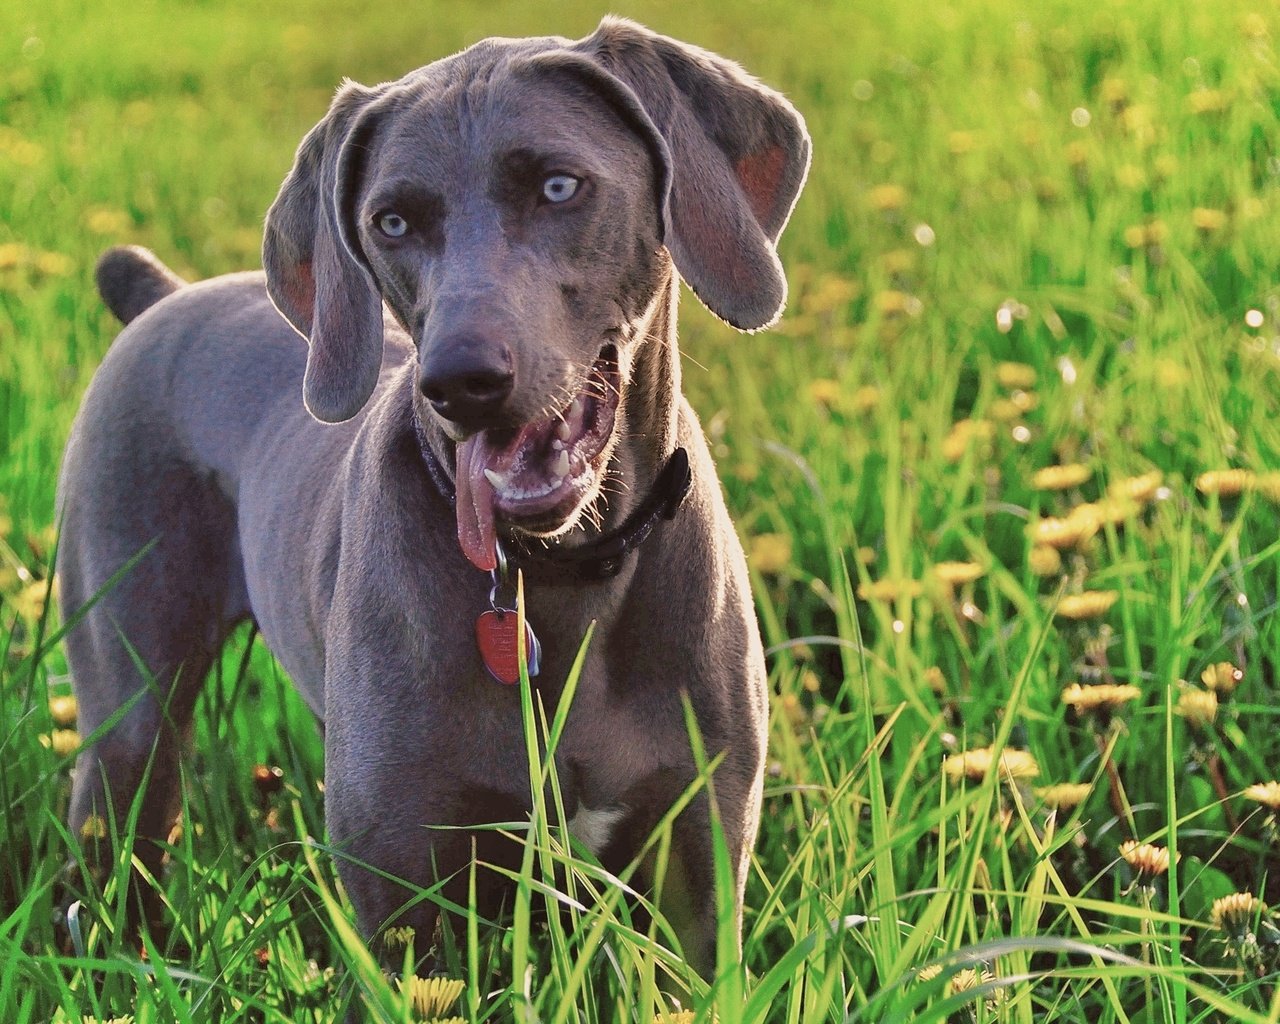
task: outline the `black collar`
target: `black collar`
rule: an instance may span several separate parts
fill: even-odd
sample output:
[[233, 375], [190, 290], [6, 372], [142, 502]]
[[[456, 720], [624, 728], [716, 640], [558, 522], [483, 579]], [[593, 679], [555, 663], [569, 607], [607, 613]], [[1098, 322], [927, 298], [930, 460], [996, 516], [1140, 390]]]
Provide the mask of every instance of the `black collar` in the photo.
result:
[[[671, 454], [645, 499], [616, 530], [598, 536], [587, 544], [571, 547], [560, 547], [551, 542], [519, 535], [504, 540], [504, 548], [531, 581], [555, 583], [600, 581], [616, 576], [623, 566], [626, 556], [640, 546], [660, 521], [673, 519], [690, 490], [692, 475], [688, 452], [680, 446]], [[434, 454], [415, 408], [413, 412], [413, 425], [421, 455], [429, 476], [442, 497], [452, 506], [456, 501], [456, 487]]]

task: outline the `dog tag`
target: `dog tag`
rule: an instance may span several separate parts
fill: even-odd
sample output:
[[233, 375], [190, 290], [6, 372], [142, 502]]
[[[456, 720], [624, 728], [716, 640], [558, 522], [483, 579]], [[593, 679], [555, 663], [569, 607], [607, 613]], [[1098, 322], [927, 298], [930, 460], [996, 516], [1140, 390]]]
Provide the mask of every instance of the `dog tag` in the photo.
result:
[[[519, 671], [517, 643], [518, 616], [515, 610], [501, 609], [491, 609], [480, 614], [476, 621], [475, 632], [477, 647], [486, 669], [495, 680], [506, 685], [515, 685], [519, 680]], [[527, 619], [525, 623], [524, 652], [530, 678], [537, 676], [540, 668], [541, 645]]]

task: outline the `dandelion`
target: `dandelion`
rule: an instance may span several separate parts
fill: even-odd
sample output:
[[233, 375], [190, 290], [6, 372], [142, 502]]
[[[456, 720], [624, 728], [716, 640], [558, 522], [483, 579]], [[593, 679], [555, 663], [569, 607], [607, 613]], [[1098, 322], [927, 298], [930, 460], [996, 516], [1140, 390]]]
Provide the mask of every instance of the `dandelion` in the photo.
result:
[[1073, 683], [1063, 691], [1061, 698], [1063, 703], [1070, 707], [1079, 715], [1103, 714], [1116, 710], [1131, 702], [1141, 698], [1142, 692], [1138, 687], [1131, 685], [1108, 684], [1084, 685]]
[[70, 256], [62, 253], [52, 252], [41, 252], [35, 255], [33, 264], [37, 272], [48, 277], [63, 277], [72, 273], [75, 268], [75, 263]]
[[1138, 514], [1141, 509], [1135, 500], [1121, 497], [1109, 497], [1098, 502], [1084, 503], [1072, 509], [1067, 518], [1089, 532], [1096, 532], [1106, 524], [1121, 526]]
[[1215, 721], [1218, 709], [1218, 696], [1213, 690], [1201, 690], [1184, 683], [1178, 701], [1176, 711], [1195, 729], [1205, 729]]
[[399, 986], [401, 991], [408, 999], [417, 1013], [425, 1018], [437, 1017], [454, 1004], [464, 990], [465, 984], [462, 980], [437, 977], [425, 978], [414, 976], [400, 979]]
[[1039, 544], [1033, 547], [1028, 557], [1028, 566], [1034, 575], [1042, 577], [1054, 575], [1060, 572], [1062, 565], [1062, 559], [1060, 553], [1055, 547], [1045, 544]]
[[654, 1015], [652, 1024], [693, 1024], [695, 1017], [695, 1012], [691, 1010], [681, 1010], [672, 1012], [663, 1011]]
[[947, 688], [945, 676], [940, 667], [936, 666], [931, 666], [924, 671], [922, 675], [923, 680], [930, 690], [936, 694], [941, 695], [945, 693]]
[[827, 409], [831, 409], [838, 403], [844, 391], [838, 381], [822, 378], [811, 381], [809, 388], [810, 395], [815, 403]]
[[405, 949], [410, 947], [414, 940], [416, 932], [412, 926], [399, 926], [387, 929], [383, 934], [383, 944], [388, 949]]
[[48, 704], [51, 718], [56, 725], [62, 727], [69, 727], [75, 723], [78, 711], [77, 702], [75, 696], [54, 696], [49, 699]]
[[856, 390], [850, 398], [850, 406], [855, 413], [862, 413], [869, 412], [875, 409], [880, 401], [881, 394], [879, 388], [872, 385], [864, 385]]
[[41, 616], [50, 596], [50, 586], [48, 580], [35, 580], [27, 585], [16, 594], [12, 595], [10, 599], [15, 609], [21, 617], [30, 621], [37, 621]]
[[55, 755], [61, 758], [65, 758], [77, 751], [81, 744], [81, 735], [74, 729], [55, 729], [48, 735], [41, 735], [40, 740], [41, 744], [52, 750]]
[[[994, 751], [991, 746], [962, 752], [944, 758], [942, 770], [954, 783], [964, 778], [977, 781], [985, 777], [995, 761]], [[1004, 781], [1032, 778], [1039, 774], [1039, 767], [1033, 756], [1024, 750], [1006, 749], [1001, 752], [999, 760], [999, 774]]]
[[1137, 875], [1141, 879], [1149, 876], [1153, 878], [1167, 872], [1170, 865], [1170, 854], [1166, 847], [1130, 840], [1120, 843], [1119, 851], [1121, 856]]
[[1067, 162], [1073, 167], [1079, 169], [1083, 167], [1088, 161], [1089, 157], [1089, 148], [1087, 144], [1082, 141], [1073, 141], [1066, 146], [1064, 151], [1066, 156]]
[[1193, 226], [1199, 231], [1207, 234], [1219, 231], [1226, 226], [1228, 218], [1226, 213], [1220, 210], [1202, 207], [1192, 209], [1191, 218]]
[[1230, 662], [1223, 661], [1214, 664], [1205, 669], [1201, 674], [1201, 678], [1205, 686], [1209, 689], [1225, 696], [1232, 693], [1243, 678], [1243, 671]]
[[942, 973], [942, 966], [939, 964], [930, 964], [920, 969], [917, 973], [917, 980], [922, 983], [926, 983], [935, 979]]
[[1060, 550], [1075, 547], [1090, 539], [1097, 531], [1097, 525], [1086, 520], [1082, 517], [1068, 518], [1044, 517], [1028, 525], [1027, 531], [1034, 544], [1038, 546], [1048, 546]]
[[1217, 899], [1212, 906], [1210, 919], [1214, 928], [1227, 932], [1233, 941], [1241, 942], [1252, 933], [1252, 926], [1259, 916], [1266, 912], [1266, 906], [1252, 894], [1237, 892]]
[[85, 840], [102, 840], [108, 837], [108, 824], [102, 816], [95, 814], [90, 814], [80, 828], [80, 837]]
[[775, 575], [779, 573], [790, 563], [792, 554], [792, 543], [789, 535], [781, 533], [764, 533], [752, 537], [749, 545], [748, 560], [752, 567], [762, 574]]
[[998, 384], [1007, 390], [1024, 390], [1032, 388], [1036, 384], [1037, 376], [1035, 368], [1024, 363], [1006, 361], [998, 363], [995, 368], [995, 376]]
[[935, 564], [932, 569], [933, 576], [940, 583], [949, 588], [974, 582], [986, 574], [986, 568], [977, 562], [947, 561]]
[[943, 455], [948, 461], [957, 462], [962, 458], [971, 442], [977, 440], [989, 440], [995, 436], [995, 424], [986, 420], [962, 419], [953, 425], [949, 434], [942, 444]]
[[1054, 613], [1059, 617], [1077, 621], [1102, 617], [1120, 597], [1117, 591], [1087, 591], [1062, 597]]
[[869, 190], [867, 194], [868, 201], [872, 208], [880, 212], [890, 212], [899, 210], [905, 205], [907, 198], [907, 192], [902, 186], [895, 184], [882, 184]]
[[914, 316], [919, 314], [923, 307], [919, 298], [899, 290], [887, 289], [876, 294], [875, 304], [880, 313], [886, 316], [907, 315]]
[[967, 968], [958, 972], [951, 978], [950, 985], [953, 993], [960, 993], [970, 991], [981, 985], [990, 983], [995, 981], [995, 976], [990, 972], [986, 970], [979, 971], [972, 968]]
[[960, 156], [971, 152], [976, 148], [977, 138], [973, 132], [960, 130], [950, 132], [948, 138], [948, 148], [952, 155]]
[[1137, 476], [1121, 478], [1111, 482], [1106, 490], [1111, 498], [1136, 502], [1148, 502], [1154, 498], [1163, 482], [1163, 474], [1157, 470]]
[[1206, 114], [1219, 113], [1228, 109], [1230, 105], [1230, 96], [1221, 90], [1211, 89], [1199, 89], [1187, 95], [1187, 106], [1191, 113], [1201, 115]]
[[1254, 802], [1259, 803], [1273, 811], [1280, 811], [1280, 781], [1272, 781], [1254, 784], [1247, 787], [1243, 792], [1244, 797]]
[[1092, 791], [1092, 786], [1088, 783], [1060, 783], [1036, 789], [1035, 793], [1047, 807], [1061, 811], [1073, 809], [1083, 803]]
[[900, 597], [911, 599], [918, 597], [924, 592], [924, 585], [918, 580], [885, 578], [860, 584], [856, 594], [861, 600], [892, 602]]
[[1256, 481], [1255, 475], [1252, 471], [1241, 469], [1230, 469], [1205, 472], [1199, 475], [1195, 482], [1196, 489], [1206, 495], [1217, 495], [1221, 497], [1233, 497], [1252, 489]]
[[1089, 467], [1079, 464], [1068, 464], [1046, 467], [1037, 471], [1032, 478], [1032, 487], [1042, 490], [1064, 490], [1077, 487], [1087, 481], [1092, 476], [1092, 471]]
[[96, 207], [87, 211], [84, 218], [85, 224], [89, 231], [95, 234], [107, 236], [121, 235], [127, 232], [132, 226], [132, 220], [126, 212], [119, 210], [100, 207]]

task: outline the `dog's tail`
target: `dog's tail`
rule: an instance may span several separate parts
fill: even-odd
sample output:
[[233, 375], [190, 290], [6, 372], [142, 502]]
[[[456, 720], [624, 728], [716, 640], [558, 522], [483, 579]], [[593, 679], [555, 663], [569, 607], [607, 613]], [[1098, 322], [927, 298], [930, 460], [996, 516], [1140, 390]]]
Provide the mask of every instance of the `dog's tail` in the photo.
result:
[[99, 258], [95, 271], [95, 278], [98, 290], [108, 308], [123, 324], [127, 324], [153, 305], [188, 283], [168, 269], [150, 250], [136, 246], [122, 246], [109, 249]]

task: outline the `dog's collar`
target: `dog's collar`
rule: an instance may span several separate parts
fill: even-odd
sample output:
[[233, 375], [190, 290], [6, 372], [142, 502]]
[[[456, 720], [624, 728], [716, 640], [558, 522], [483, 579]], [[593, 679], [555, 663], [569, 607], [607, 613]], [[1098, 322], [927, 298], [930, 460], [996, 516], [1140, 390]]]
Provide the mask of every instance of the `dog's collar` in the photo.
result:
[[[503, 543], [531, 582], [592, 582], [612, 578], [620, 572], [627, 556], [641, 545], [660, 521], [673, 519], [691, 489], [692, 475], [688, 452], [679, 446], [671, 454], [645, 499], [616, 530], [602, 534], [586, 544], [563, 548], [542, 540], [514, 536]], [[436, 489], [451, 506], [456, 502], [456, 487], [436, 457], [415, 407], [412, 416], [414, 432], [425, 468]]]

